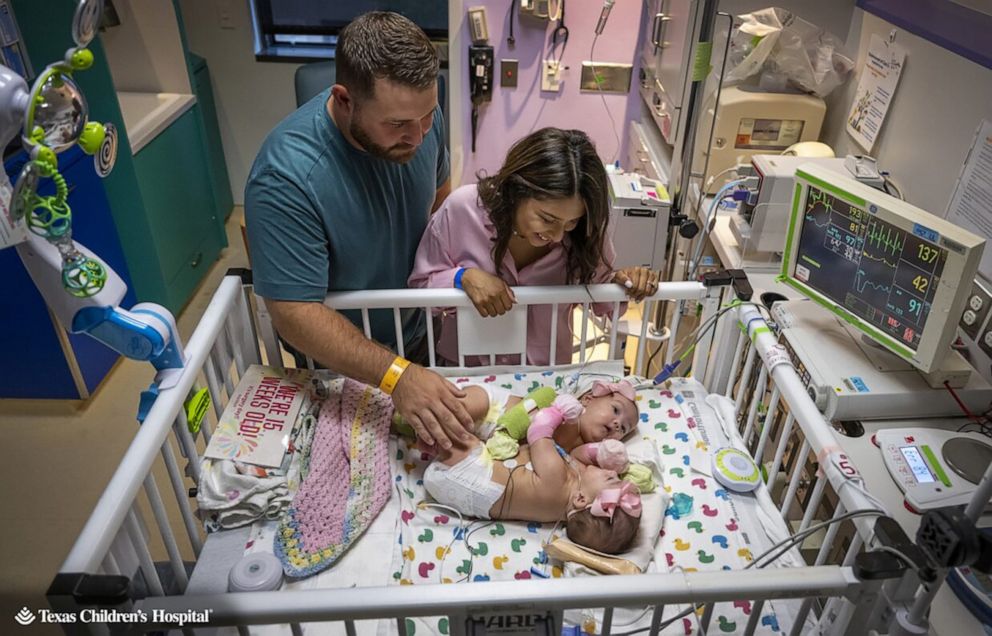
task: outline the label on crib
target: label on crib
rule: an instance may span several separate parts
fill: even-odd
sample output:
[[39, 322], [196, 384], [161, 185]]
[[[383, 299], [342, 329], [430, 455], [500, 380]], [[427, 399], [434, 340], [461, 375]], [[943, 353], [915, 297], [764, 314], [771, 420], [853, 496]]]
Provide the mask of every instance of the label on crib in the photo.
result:
[[770, 373], [773, 370], [781, 364], [792, 364], [791, 358], [788, 352], [784, 346], [780, 344], [776, 344], [768, 350], [767, 357], [767, 366]]
[[281, 466], [304, 400], [306, 386], [314, 372], [303, 369], [280, 369], [259, 365], [253, 365], [248, 368], [235, 389], [203, 456], [216, 459], [229, 459], [261, 466], [275, 468]]

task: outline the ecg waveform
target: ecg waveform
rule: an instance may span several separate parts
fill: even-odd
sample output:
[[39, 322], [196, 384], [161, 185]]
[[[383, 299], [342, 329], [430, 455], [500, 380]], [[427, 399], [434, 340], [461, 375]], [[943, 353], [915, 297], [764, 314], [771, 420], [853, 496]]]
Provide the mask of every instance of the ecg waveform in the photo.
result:
[[[819, 228], [825, 227], [830, 224], [831, 215], [833, 211], [832, 203], [833, 198], [818, 190], [811, 190], [809, 196], [805, 219], [814, 223]], [[821, 216], [816, 209], [820, 205], [825, 213], [825, 216]], [[822, 224], [820, 221], [821, 217], [823, 220]]]
[[887, 251], [894, 255], [898, 255], [904, 246], [904, 241], [900, 232], [896, 231], [889, 227], [883, 229], [878, 227], [876, 223], [870, 223], [866, 237], [866, 243], [873, 244], [880, 249]]

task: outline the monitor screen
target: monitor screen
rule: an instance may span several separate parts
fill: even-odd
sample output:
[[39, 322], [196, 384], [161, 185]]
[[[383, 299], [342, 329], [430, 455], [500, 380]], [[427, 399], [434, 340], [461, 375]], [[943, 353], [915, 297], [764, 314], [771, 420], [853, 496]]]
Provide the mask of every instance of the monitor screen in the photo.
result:
[[782, 280], [882, 346], [925, 373], [931, 373], [943, 365], [969, 295], [986, 240], [908, 203], [854, 179], [843, 165], [838, 168], [806, 163], [796, 168], [794, 191], [782, 267]]
[[914, 476], [918, 483], [934, 483], [935, 477], [927, 465], [919, 449], [915, 446], [908, 446], [906, 447], [900, 447], [900, 450]]
[[793, 276], [823, 296], [915, 351], [919, 345], [947, 259], [947, 250], [939, 245], [882, 219], [826, 190], [811, 185], [806, 189]]

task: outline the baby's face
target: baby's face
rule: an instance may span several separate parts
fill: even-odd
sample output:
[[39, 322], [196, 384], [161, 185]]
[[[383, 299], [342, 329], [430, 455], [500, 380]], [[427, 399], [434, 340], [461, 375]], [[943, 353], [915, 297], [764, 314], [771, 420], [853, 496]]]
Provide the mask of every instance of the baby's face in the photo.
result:
[[584, 412], [579, 419], [579, 432], [582, 439], [585, 443], [598, 442], [608, 439], [621, 440], [637, 426], [637, 409], [633, 402], [615, 393], [599, 397], [585, 396], [582, 400], [586, 408]]
[[611, 488], [619, 488], [623, 482], [615, 471], [603, 469], [593, 465], [584, 466], [579, 482], [579, 490], [588, 498], [590, 502], [596, 498], [603, 490]]

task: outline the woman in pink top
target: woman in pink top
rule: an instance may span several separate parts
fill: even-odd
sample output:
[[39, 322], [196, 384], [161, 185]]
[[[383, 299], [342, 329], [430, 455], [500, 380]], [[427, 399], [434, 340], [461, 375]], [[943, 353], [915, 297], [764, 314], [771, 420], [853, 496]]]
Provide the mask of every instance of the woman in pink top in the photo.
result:
[[[494, 176], [480, 176], [480, 183], [456, 188], [432, 217], [421, 241], [408, 283], [412, 287], [460, 287], [466, 292], [482, 316], [499, 316], [510, 310], [515, 301], [511, 286], [579, 284], [614, 282], [626, 286], [629, 297], [639, 300], [657, 290], [657, 273], [640, 267], [614, 271], [612, 265], [615, 253], [607, 232], [609, 217], [607, 176], [602, 163], [585, 132], [547, 128], [534, 132], [512, 146], [502, 168]], [[527, 364], [548, 365], [550, 360], [551, 306], [532, 306], [528, 309]], [[571, 306], [558, 306], [556, 364], [571, 363], [572, 354]], [[444, 312], [437, 352], [449, 362], [458, 362], [455, 311]], [[519, 355], [498, 356], [496, 364], [520, 364]], [[489, 364], [488, 358], [465, 360], [468, 365]], [[612, 305], [593, 306], [597, 314], [612, 310]]]

